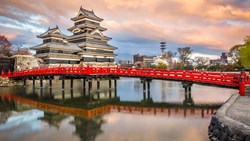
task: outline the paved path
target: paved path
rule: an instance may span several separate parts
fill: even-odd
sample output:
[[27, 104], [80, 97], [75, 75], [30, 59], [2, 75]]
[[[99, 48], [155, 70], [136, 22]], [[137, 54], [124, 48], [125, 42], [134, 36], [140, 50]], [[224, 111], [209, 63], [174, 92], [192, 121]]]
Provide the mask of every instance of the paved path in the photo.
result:
[[211, 140], [212, 141], [250, 141], [250, 96], [246, 96], [242, 97], [237, 94], [235, 94], [220, 108], [218, 110], [214, 116], [212, 117], [211, 122], [208, 129], [208, 133]]
[[228, 109], [226, 113], [226, 117], [227, 116], [246, 125], [249, 126], [250, 126], [250, 96], [246, 96], [244, 97], [238, 97], [234, 102]]

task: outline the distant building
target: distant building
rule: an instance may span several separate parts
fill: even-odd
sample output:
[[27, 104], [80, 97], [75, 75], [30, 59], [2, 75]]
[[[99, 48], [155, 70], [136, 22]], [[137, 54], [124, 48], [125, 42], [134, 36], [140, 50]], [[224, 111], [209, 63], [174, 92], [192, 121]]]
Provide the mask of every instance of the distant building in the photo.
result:
[[228, 63], [228, 57], [227, 53], [223, 52], [225, 53], [222, 53], [221, 58], [221, 63], [226, 64], [224, 63]]
[[43, 43], [37, 46], [31, 47], [32, 50], [36, 50], [36, 57], [43, 59], [45, 64], [48, 66], [69, 65], [79, 65], [84, 66], [88, 65], [95, 66], [109, 66], [114, 65], [114, 58], [117, 56], [113, 53], [117, 48], [112, 46], [107, 43], [112, 38], [103, 35], [103, 31], [108, 30], [100, 26], [100, 23], [104, 20], [96, 16], [94, 12], [84, 9], [81, 7], [76, 17], [70, 19], [75, 23], [71, 28], [67, 29], [74, 34], [71, 36], [67, 36], [62, 33], [58, 27], [53, 28], [49, 28], [46, 32], [37, 36], [39, 38], [43, 38]]
[[143, 56], [141, 56], [138, 54], [134, 55], [133, 56], [133, 62], [143, 62]]
[[214, 59], [210, 60], [210, 65], [223, 64], [229, 63], [228, 62], [228, 58], [227, 53], [224, 52], [220, 55], [222, 56], [218, 59]]
[[131, 61], [127, 60], [119, 60], [119, 62], [118, 62], [121, 68], [122, 67], [132, 67], [133, 65], [133, 63]]
[[154, 62], [154, 57], [156, 56], [150, 56], [142, 55], [142, 56], [139, 54], [137, 54], [133, 56], [133, 58], [134, 66], [143, 67], [147, 67], [151, 66]]

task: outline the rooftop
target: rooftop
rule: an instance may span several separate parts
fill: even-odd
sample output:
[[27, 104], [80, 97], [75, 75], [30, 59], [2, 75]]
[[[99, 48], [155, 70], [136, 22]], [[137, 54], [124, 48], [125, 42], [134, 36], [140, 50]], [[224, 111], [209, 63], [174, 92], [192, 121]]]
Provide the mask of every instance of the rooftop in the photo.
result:
[[40, 38], [53, 37], [57, 37], [65, 39], [68, 37], [62, 33], [58, 27], [57, 25], [55, 28], [50, 28], [50, 26], [46, 32], [41, 34], [36, 37]]
[[46, 43], [40, 44], [36, 46], [30, 48], [30, 49], [35, 50], [39, 50], [43, 48], [50, 48], [64, 50], [78, 51], [82, 51], [82, 49], [81, 49], [76, 45], [78, 44], [70, 43], [63, 43], [49, 42], [50, 43]]
[[93, 47], [103, 49], [108, 49], [113, 50], [117, 49], [117, 48], [113, 46], [106, 44], [108, 45], [103, 45], [97, 44], [86, 42], [81, 42], [83, 43], [79, 43], [78, 46], [82, 47], [86, 47], [84, 46], [89, 47]]
[[79, 11], [76, 17], [70, 19], [74, 21], [84, 18], [88, 18], [93, 19], [98, 21], [102, 21], [103, 19], [95, 15], [93, 9], [92, 11], [84, 9], [85, 8], [81, 8], [83, 7], [81, 6]]

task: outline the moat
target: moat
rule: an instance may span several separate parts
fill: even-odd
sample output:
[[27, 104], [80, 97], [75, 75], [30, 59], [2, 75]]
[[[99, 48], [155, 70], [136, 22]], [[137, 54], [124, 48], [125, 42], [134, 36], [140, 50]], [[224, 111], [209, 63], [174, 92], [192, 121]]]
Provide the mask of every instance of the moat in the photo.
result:
[[[94, 80], [93, 84], [93, 96], [89, 97], [87, 93], [83, 93], [82, 80], [74, 80], [74, 86], [72, 91], [70, 88], [70, 81], [65, 81], [64, 99], [62, 96], [62, 85], [60, 80], [53, 81], [53, 88], [50, 90], [47, 82], [44, 89], [41, 91], [37, 83], [34, 90], [32, 85], [24, 87], [12, 87], [0, 88], [0, 96], [6, 96], [1, 98], [0, 107], [0, 114], [1, 118], [0, 125], [0, 140], [8, 141], [17, 140], [23, 141], [44, 140], [58, 140], [65, 141], [70, 140], [75, 141], [82, 140], [94, 140], [98, 141], [105, 140], [149, 140], [162, 140], [181, 141], [185, 140], [200, 141], [209, 141], [208, 134], [208, 127], [213, 113], [233, 94], [237, 93], [238, 90], [215, 87], [204, 86], [193, 84], [191, 95], [185, 95], [181, 82], [154, 80], [151, 83], [150, 98], [144, 99], [142, 84], [139, 79], [127, 78], [122, 78], [117, 81], [117, 90], [113, 89], [109, 90], [109, 86], [108, 81], [101, 81], [101, 87], [99, 92]], [[81, 114], [75, 114], [68, 109], [61, 110], [60, 113], [52, 108], [47, 108], [45, 104], [58, 106], [62, 108], [67, 107], [77, 108], [87, 111], [93, 109], [97, 109], [95, 113], [88, 116]]]

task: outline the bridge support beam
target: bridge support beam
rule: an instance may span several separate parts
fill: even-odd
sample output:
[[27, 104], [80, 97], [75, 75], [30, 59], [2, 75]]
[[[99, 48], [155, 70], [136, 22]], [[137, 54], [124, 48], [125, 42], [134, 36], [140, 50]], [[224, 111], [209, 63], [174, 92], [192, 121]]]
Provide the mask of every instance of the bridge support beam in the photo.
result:
[[193, 82], [185, 81], [182, 82], [183, 87], [185, 90], [185, 98], [183, 102], [184, 105], [194, 105], [194, 103], [191, 93], [191, 89]]
[[65, 99], [65, 78], [64, 77], [60, 78], [62, 79], [62, 99]]
[[182, 85], [185, 90], [185, 93], [191, 93], [191, 89], [193, 82], [188, 81], [184, 81], [183, 80]]
[[49, 81], [49, 88], [52, 89], [52, 78], [50, 76]]
[[151, 80], [149, 81], [147, 81], [147, 87], [148, 99], [150, 98], [150, 86]]
[[44, 78], [40, 77], [40, 89], [43, 89], [43, 79]]
[[52, 77], [50, 77], [49, 80], [49, 85], [50, 93], [50, 97], [52, 97]]
[[100, 92], [100, 80], [101, 79], [97, 78], [97, 91]]
[[73, 78], [71, 78], [70, 81], [70, 86], [71, 98], [73, 98]]
[[101, 79], [97, 78], [97, 88], [98, 100], [100, 99], [100, 80]]
[[143, 83], [143, 99], [146, 100], [146, 82], [145, 81], [141, 82]]
[[86, 80], [87, 79], [83, 78], [83, 95], [86, 96]]
[[35, 80], [36, 80], [33, 76], [32, 79], [32, 84], [33, 94], [35, 94]]
[[32, 79], [33, 89], [35, 89], [35, 80], [37, 80], [33, 77]]
[[43, 96], [43, 77], [40, 77], [40, 93], [42, 99]]
[[[151, 99], [150, 92], [150, 84], [152, 80], [151, 78], [141, 78], [141, 83], [143, 83], [143, 101], [146, 101]], [[146, 84], [147, 86], [147, 92], [146, 89]], [[147, 98], [146, 95], [146, 91], [147, 93]]]
[[92, 97], [93, 99], [92, 94], [92, 77], [88, 77], [87, 79], [88, 83], [88, 91], [90, 100], [92, 101]]
[[114, 82], [114, 86], [115, 92], [114, 90], [115, 96], [116, 98], [117, 96], [117, 79], [115, 77]]
[[112, 82], [110, 78], [109, 80], [109, 99], [111, 99], [112, 93]]
[[73, 78], [71, 78], [70, 81], [70, 88], [72, 91], [73, 87]]
[[24, 78], [23, 81], [23, 86], [26, 87], [26, 79], [28, 78]]

